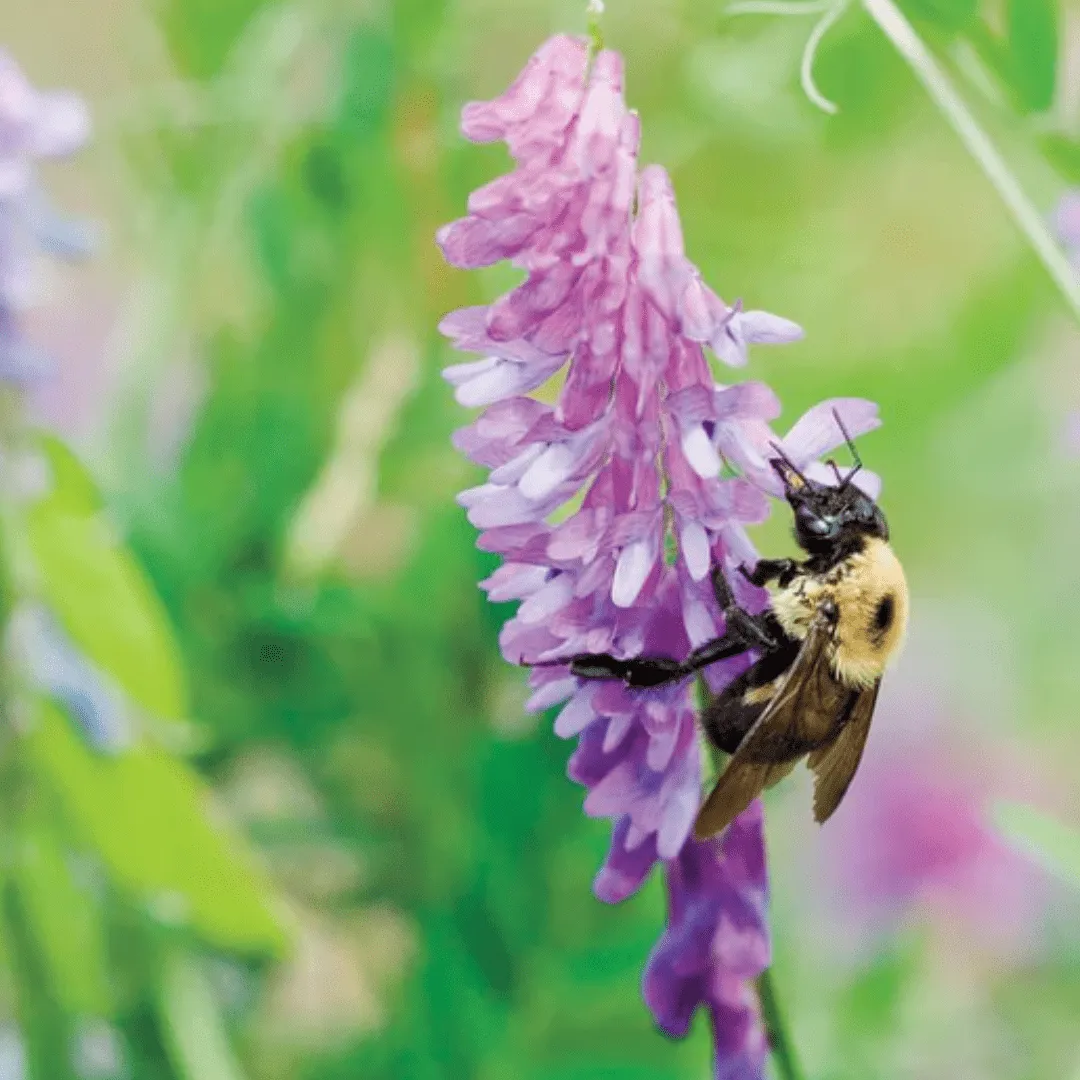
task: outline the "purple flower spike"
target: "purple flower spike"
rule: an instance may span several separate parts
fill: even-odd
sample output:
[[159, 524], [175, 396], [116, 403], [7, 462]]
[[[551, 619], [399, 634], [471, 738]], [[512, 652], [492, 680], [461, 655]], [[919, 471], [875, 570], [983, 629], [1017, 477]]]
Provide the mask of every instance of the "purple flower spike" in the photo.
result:
[[0, 48], [0, 200], [27, 192], [33, 184], [36, 159], [66, 156], [78, 150], [89, 136], [89, 115], [83, 102], [73, 95], [61, 92], [41, 92], [33, 89], [14, 60]]
[[36, 171], [38, 160], [69, 155], [84, 143], [90, 131], [87, 109], [73, 94], [34, 91], [13, 59], [0, 48], [0, 380], [23, 386], [48, 373], [48, 360], [22, 338], [17, 314], [34, 298], [33, 259], [39, 249], [68, 258], [86, 253], [88, 232], [56, 214], [38, 187]]
[[[470, 196], [467, 216], [439, 230], [437, 241], [451, 264], [474, 268], [507, 258], [527, 273], [526, 281], [490, 305], [451, 312], [439, 327], [457, 349], [475, 356], [444, 371], [461, 404], [488, 407], [454, 438], [460, 451], [490, 471], [487, 481], [458, 496], [481, 535], [478, 544], [505, 561], [483, 585], [493, 601], [519, 600], [520, 606], [499, 637], [507, 661], [532, 664], [530, 710], [562, 705], [554, 730], [577, 741], [568, 774], [587, 789], [585, 812], [614, 821], [610, 851], [593, 884], [599, 899], [617, 903], [637, 891], [659, 861], [669, 880], [670, 923], [645, 972], [645, 998], [664, 1031], [683, 1035], [698, 1004], [710, 1010], [716, 1038], [716, 1077], [751, 1080], [763, 1073], [766, 1049], [753, 982], [769, 961], [761, 803], [754, 803], [718, 841], [702, 844], [689, 839], [702, 794], [701, 755], [689, 681], [648, 691], [574, 678], [559, 660], [581, 653], [660, 654], [678, 658], [724, 631], [708, 572], [717, 563], [728, 572], [757, 558], [743, 528], [768, 516], [768, 495], [783, 494], [772, 468], [779, 402], [764, 383], [717, 384], [704, 347], [729, 366], [746, 364], [748, 344], [793, 341], [802, 331], [788, 320], [723, 302], [686, 257], [672, 183], [661, 166], [638, 167], [639, 118], [625, 107], [620, 56], [602, 50], [590, 66], [586, 41], [557, 35], [542, 46], [504, 96], [465, 107], [461, 130], [473, 141], [505, 140], [517, 167]], [[833, 476], [816, 458], [844, 443], [831, 411], [836, 408], [853, 437], [878, 425], [874, 404], [844, 398], [821, 404], [799, 420], [783, 440], [784, 451], [801, 467]], [[718, 691], [750, 662], [742, 656], [713, 666], [705, 676]], [[553, 406], [526, 395], [566, 367], [565, 380]], [[735, 574], [734, 592], [750, 610], [760, 610], [766, 596]], [[720, 476], [724, 459], [742, 475]]]

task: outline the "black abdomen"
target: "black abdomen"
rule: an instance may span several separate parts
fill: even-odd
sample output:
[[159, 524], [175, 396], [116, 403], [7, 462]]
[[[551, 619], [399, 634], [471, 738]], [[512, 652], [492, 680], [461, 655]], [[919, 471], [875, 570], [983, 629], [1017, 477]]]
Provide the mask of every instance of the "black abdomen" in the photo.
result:
[[[732, 754], [768, 704], [772, 695], [767, 691], [791, 666], [797, 657], [801, 646], [800, 642], [787, 639], [779, 649], [763, 657], [733, 681], [706, 706], [701, 715], [702, 725], [710, 742], [725, 753]], [[778, 625], [772, 631], [783, 635]]]

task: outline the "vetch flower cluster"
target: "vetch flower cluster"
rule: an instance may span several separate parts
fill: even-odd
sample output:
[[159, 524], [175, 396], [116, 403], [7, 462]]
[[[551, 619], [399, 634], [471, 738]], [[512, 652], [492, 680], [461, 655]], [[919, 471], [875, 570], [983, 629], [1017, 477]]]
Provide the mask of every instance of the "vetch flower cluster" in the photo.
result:
[[[743, 606], [760, 611], [765, 596], [732, 571], [756, 558], [744, 528], [768, 516], [768, 496], [783, 493], [768, 463], [780, 403], [764, 383], [716, 384], [704, 347], [729, 366], [745, 365], [749, 344], [794, 341], [802, 332], [789, 320], [722, 301], [686, 256], [671, 181], [661, 166], [638, 167], [639, 118], [624, 104], [621, 57], [609, 50], [590, 58], [586, 40], [557, 35], [542, 46], [508, 90], [495, 100], [465, 106], [461, 130], [473, 142], [505, 141], [516, 163], [514, 170], [471, 194], [467, 216], [441, 229], [437, 239], [448, 262], [469, 269], [508, 259], [527, 275], [523, 283], [490, 305], [453, 311], [440, 325], [457, 349], [482, 357], [445, 370], [460, 404], [487, 408], [454, 438], [460, 451], [490, 471], [487, 482], [460, 494], [483, 549], [501, 554], [504, 564], [483, 584], [492, 600], [522, 602], [500, 636], [505, 659], [541, 665], [579, 653], [664, 654], [678, 658], [724, 631], [709, 579], [711, 565], [723, 566]], [[689, 836], [701, 797], [703, 770], [690, 684], [640, 691], [609, 682], [582, 682], [558, 664], [533, 669], [531, 710], [565, 703], [554, 725], [559, 736], [579, 738], [568, 772], [587, 789], [585, 813], [614, 821], [610, 850], [593, 886], [600, 899], [617, 903], [636, 891], [659, 860], [666, 867], [670, 921], [646, 968], [643, 993], [659, 1025], [670, 1034], [683, 1035], [698, 1004], [709, 1009], [715, 1031], [717, 1077], [761, 1077], [767, 1050], [753, 981], [769, 963], [766, 874], [761, 805], [756, 803], [717, 840], [699, 844]], [[846, 398], [823, 403], [804, 415], [781, 442], [792, 462], [827, 482], [832, 474], [814, 459], [842, 442], [831, 410], [838, 409], [853, 435], [877, 426], [875, 406]], [[716, 690], [750, 662], [742, 657], [716, 664], [706, 675]], [[553, 406], [528, 395], [566, 367], [565, 379]]]
[[89, 135], [89, 116], [81, 99], [65, 92], [41, 92], [34, 89], [10, 55], [0, 48], [0, 380], [21, 385], [39, 377], [45, 365], [39, 352], [24, 339], [19, 326], [19, 313], [35, 297], [34, 262], [38, 249], [67, 258], [84, 254], [90, 243], [85, 228], [61, 217], [52, 208], [37, 181], [38, 160], [70, 155], [81, 147]]
[[[70, 155], [81, 147], [90, 133], [89, 113], [80, 98], [65, 92], [35, 91], [13, 59], [0, 48], [0, 382], [19, 389], [43, 376], [48, 366], [43, 355], [22, 335], [21, 312], [36, 298], [35, 263], [39, 250], [65, 257], [84, 255], [89, 247], [88, 231], [80, 224], [60, 217], [51, 207], [38, 181], [38, 161]], [[28, 684], [63, 702], [94, 748], [114, 753], [129, 744], [129, 735], [121, 696], [73, 645], [53, 616], [35, 600], [19, 598], [5, 628], [6, 646], [23, 669]], [[42, 461], [5, 430], [0, 436], [4, 483], [1, 495], [21, 503], [39, 494], [47, 469]]]

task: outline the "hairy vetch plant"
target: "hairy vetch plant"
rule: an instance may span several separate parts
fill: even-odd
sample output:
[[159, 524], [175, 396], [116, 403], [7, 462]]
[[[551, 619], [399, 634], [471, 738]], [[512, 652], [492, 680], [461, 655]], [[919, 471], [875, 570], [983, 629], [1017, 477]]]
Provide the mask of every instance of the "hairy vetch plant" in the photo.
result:
[[[509, 258], [527, 280], [490, 305], [455, 310], [440, 325], [457, 349], [483, 357], [445, 370], [460, 404], [487, 408], [455, 437], [459, 450], [491, 472], [487, 482], [460, 494], [483, 549], [501, 554], [504, 564], [483, 584], [492, 600], [522, 602], [501, 633], [506, 660], [538, 664], [588, 651], [630, 657], [647, 651], [679, 657], [724, 631], [709, 579], [710, 566], [721, 565], [742, 605], [760, 611], [765, 596], [732, 570], [757, 558], [743, 528], [763, 520], [781, 486], [767, 462], [775, 440], [798, 467], [827, 482], [831, 474], [814, 459], [840, 443], [834, 408], [854, 435], [877, 426], [876, 406], [854, 399], [825, 402], [806, 413], [780, 441], [769, 426], [781, 409], [764, 383], [717, 384], [705, 348], [730, 367], [745, 365], [749, 344], [794, 341], [802, 330], [787, 319], [722, 301], [686, 257], [671, 181], [661, 166], [638, 167], [639, 118], [624, 104], [622, 58], [607, 49], [591, 56], [587, 40], [558, 35], [545, 43], [502, 97], [464, 107], [461, 130], [473, 142], [506, 141], [517, 168], [471, 194], [466, 217], [441, 229], [437, 239], [449, 263], [471, 269]], [[555, 724], [558, 735], [578, 738], [569, 775], [588, 789], [585, 812], [614, 820], [610, 852], [593, 885], [598, 898], [617, 903], [637, 890], [658, 861], [666, 871], [670, 920], [644, 971], [644, 997], [661, 1027], [671, 1035], [684, 1035], [699, 1004], [709, 1009], [714, 1028], [717, 1077], [760, 1077], [768, 1051], [753, 981], [770, 963], [762, 808], [757, 802], [717, 840], [699, 844], [690, 837], [704, 779], [691, 688], [687, 682], [650, 691], [575, 679], [563, 665], [537, 666], [531, 676], [533, 710], [566, 702]], [[744, 657], [716, 664], [706, 676], [717, 690], [750, 662]], [[567, 367], [554, 406], [529, 394]]]

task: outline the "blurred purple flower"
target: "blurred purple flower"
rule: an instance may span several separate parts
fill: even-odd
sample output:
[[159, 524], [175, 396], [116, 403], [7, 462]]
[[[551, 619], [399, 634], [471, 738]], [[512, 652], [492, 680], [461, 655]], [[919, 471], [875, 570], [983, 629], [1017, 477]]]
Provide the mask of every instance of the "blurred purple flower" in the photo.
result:
[[122, 692], [83, 656], [54, 618], [44, 607], [34, 604], [22, 604], [12, 613], [8, 628], [8, 641], [33, 687], [51, 697], [64, 707], [89, 744], [100, 753], [115, 754], [128, 749], [134, 741], [131, 719]]
[[26, 1044], [19, 1029], [12, 1021], [6, 1020], [0, 1021], [0, 1080], [25, 1080], [28, 1075]]
[[1063, 428], [1062, 439], [1066, 452], [1073, 456], [1080, 456], [1080, 411], [1074, 410], [1067, 415]]
[[72, 1070], [80, 1080], [116, 1080], [129, 1074], [124, 1045], [120, 1032], [108, 1021], [98, 1018], [82, 1018], [75, 1026], [72, 1038]]
[[1060, 239], [1068, 251], [1074, 263], [1080, 262], [1080, 193], [1077, 189], [1066, 193], [1059, 202], [1054, 217], [1054, 227]]
[[80, 148], [89, 135], [89, 114], [80, 99], [68, 93], [35, 91], [11, 57], [0, 48], [0, 379], [22, 385], [35, 379], [48, 367], [44, 357], [20, 333], [19, 312], [32, 300], [34, 292], [34, 256], [39, 249], [66, 259], [85, 254], [91, 242], [87, 228], [58, 216], [40, 189], [37, 178], [38, 160], [66, 156]]
[[[487, 482], [460, 494], [483, 549], [503, 555], [504, 563], [483, 585], [493, 601], [522, 601], [500, 637], [508, 661], [539, 663], [583, 652], [658, 653], [679, 657], [722, 632], [723, 621], [708, 580], [710, 564], [732, 568], [756, 558], [743, 526], [762, 521], [780, 487], [766, 460], [780, 403], [764, 384], [716, 385], [703, 346], [730, 365], [744, 365], [748, 343], [793, 341], [802, 331], [788, 320], [721, 301], [686, 257], [670, 179], [658, 165], [638, 170], [639, 118], [625, 107], [620, 55], [602, 50], [590, 64], [586, 41], [559, 35], [545, 43], [502, 97], [464, 107], [461, 130], [473, 142], [506, 141], [517, 168], [470, 195], [467, 216], [441, 229], [436, 237], [449, 263], [471, 269], [507, 259], [527, 273], [526, 281], [490, 305], [453, 311], [440, 326], [457, 348], [483, 357], [445, 370], [460, 403], [487, 409], [454, 437], [459, 450], [490, 471]], [[765, 1048], [752, 981], [769, 963], [761, 805], [754, 804], [719, 840], [700, 844], [688, 838], [701, 799], [702, 767], [689, 684], [641, 692], [613, 683], [581, 682], [558, 665], [533, 670], [531, 710], [566, 702], [554, 726], [560, 737], [579, 737], [568, 774], [588, 789], [585, 812], [614, 820], [611, 848], [593, 886], [598, 898], [617, 903], [638, 889], [659, 859], [667, 866], [671, 921], [647, 968], [643, 993], [659, 1024], [671, 1035], [684, 1035], [692, 1012], [703, 1003], [714, 1020], [717, 1077], [754, 1079], [763, 1073]], [[878, 426], [874, 404], [847, 398], [811, 409], [782, 440], [794, 462], [830, 477], [813, 459], [841, 441], [830, 409], [837, 407], [853, 435]], [[526, 395], [570, 364], [554, 407]], [[741, 657], [715, 666], [708, 677], [719, 688], [749, 662]], [[747, 605], [760, 610], [765, 595], [734, 575], [734, 591]], [[719, 477], [723, 458], [741, 470], [739, 478]], [[568, 516], [562, 509], [580, 494], [583, 500]]]

